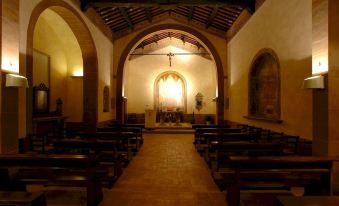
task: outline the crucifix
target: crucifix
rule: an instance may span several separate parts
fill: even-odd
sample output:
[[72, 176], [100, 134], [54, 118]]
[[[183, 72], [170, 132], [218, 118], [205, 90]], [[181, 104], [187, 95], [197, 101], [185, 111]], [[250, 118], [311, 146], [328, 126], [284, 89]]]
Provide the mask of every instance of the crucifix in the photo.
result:
[[169, 64], [170, 68], [171, 66], [172, 62], [171, 64], [172, 58], [173, 57], [176, 55], [174, 54], [170, 52], [170, 53], [167, 54], [167, 55], [169, 58]]
[[176, 55], [196, 55], [205, 56], [209, 56], [210, 54], [205, 52], [191, 53], [176, 53], [168, 52], [170, 53], [165, 54], [167, 53], [145, 53], [147, 54], [139, 53], [132, 53], [129, 55], [133, 56], [137, 56], [141, 55], [139, 56], [150, 55], [164, 55], [168, 56], [169, 60], [169, 65], [171, 68], [172, 64], [172, 57], [174, 57]]

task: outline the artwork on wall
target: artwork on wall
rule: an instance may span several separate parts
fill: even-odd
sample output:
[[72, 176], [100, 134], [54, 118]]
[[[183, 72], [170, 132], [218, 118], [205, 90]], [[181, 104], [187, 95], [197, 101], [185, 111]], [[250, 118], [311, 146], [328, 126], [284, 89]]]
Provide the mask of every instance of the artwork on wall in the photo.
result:
[[33, 87], [33, 112], [34, 116], [41, 114], [44, 114], [49, 113], [49, 90], [44, 83], [42, 83], [38, 86]]
[[109, 87], [107, 86], [104, 87], [103, 96], [103, 112], [109, 112], [109, 105], [110, 101], [109, 94]]
[[276, 120], [280, 119], [280, 74], [279, 62], [277, 57], [273, 51], [269, 49], [265, 49], [258, 54], [252, 64], [249, 77], [249, 117], [255, 117]]
[[34, 86], [38, 86], [41, 82], [42, 83], [48, 87], [49, 87], [50, 81], [50, 56], [44, 53], [37, 50], [34, 50], [33, 53], [33, 84]]
[[202, 108], [203, 106], [203, 96], [199, 91], [195, 97], [195, 107], [199, 112]]

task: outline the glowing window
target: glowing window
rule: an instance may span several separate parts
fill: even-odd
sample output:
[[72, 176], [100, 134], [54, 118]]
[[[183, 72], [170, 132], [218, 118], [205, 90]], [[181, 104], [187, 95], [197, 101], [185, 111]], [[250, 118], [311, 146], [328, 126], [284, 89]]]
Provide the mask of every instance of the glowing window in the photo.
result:
[[158, 78], [156, 84], [156, 90], [158, 91], [156, 96], [157, 108], [159, 110], [165, 111], [184, 110], [185, 106], [185, 85], [183, 80], [181, 77], [174, 73], [165, 73]]

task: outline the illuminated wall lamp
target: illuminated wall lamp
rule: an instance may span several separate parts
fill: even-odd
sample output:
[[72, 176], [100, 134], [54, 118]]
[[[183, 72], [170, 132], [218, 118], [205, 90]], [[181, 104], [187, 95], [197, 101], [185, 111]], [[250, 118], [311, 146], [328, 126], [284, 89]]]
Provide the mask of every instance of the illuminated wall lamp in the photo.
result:
[[6, 74], [6, 81], [5, 86], [8, 87], [22, 87], [26, 88], [30, 87], [28, 85], [28, 81], [26, 77], [15, 74]]
[[303, 88], [308, 89], [323, 89], [325, 88], [324, 83], [324, 76], [320, 75], [316, 75], [318, 76], [307, 77], [309, 78], [304, 79], [303, 86]]
[[83, 70], [75, 70], [72, 74], [71, 78], [72, 77], [77, 77], [75, 78], [83, 77]]

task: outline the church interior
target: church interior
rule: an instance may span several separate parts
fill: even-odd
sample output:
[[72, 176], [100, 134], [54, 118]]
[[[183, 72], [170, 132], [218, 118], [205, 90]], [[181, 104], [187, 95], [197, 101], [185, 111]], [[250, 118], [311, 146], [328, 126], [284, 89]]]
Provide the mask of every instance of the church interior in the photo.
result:
[[219, 206], [335, 206], [339, 205], [339, 19], [339, 4], [336, 0], [92, 0], [0, 0], [0, 61], [1, 65], [0, 82], [0, 205], [13, 206], [142, 206], [198, 205]]

